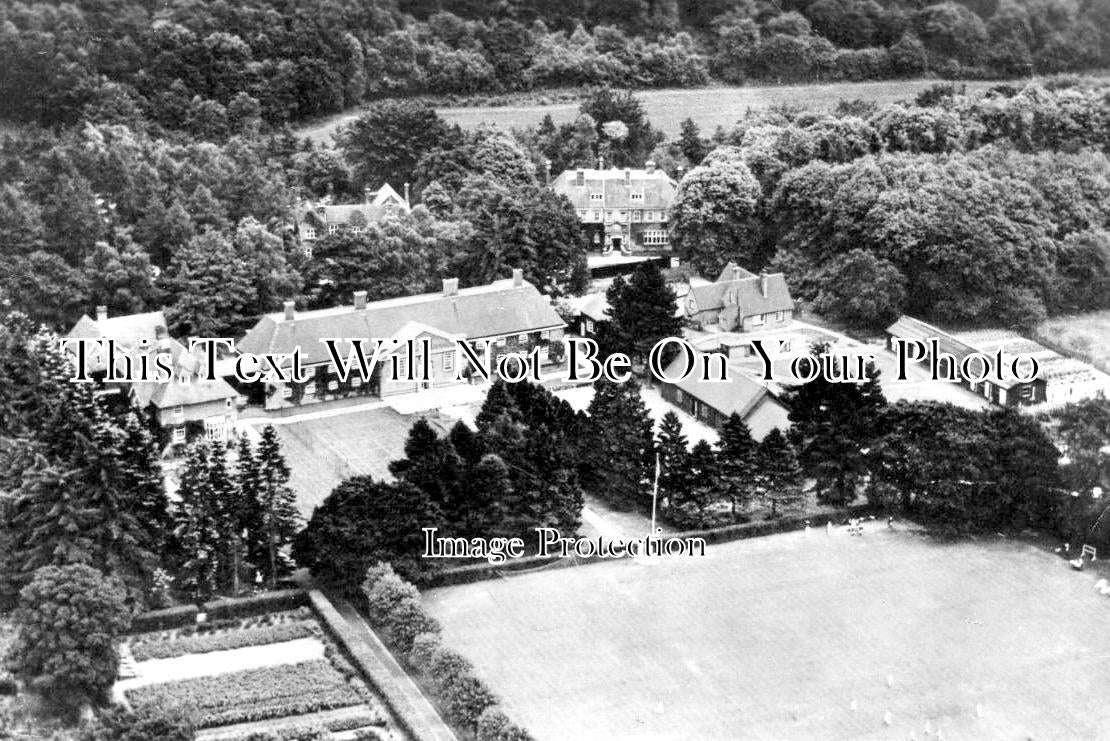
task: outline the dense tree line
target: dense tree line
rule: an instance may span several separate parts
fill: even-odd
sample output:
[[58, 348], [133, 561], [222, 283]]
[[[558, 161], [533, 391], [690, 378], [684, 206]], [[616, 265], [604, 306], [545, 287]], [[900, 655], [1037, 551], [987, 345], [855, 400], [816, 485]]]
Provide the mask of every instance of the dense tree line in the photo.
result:
[[530, 2], [357, 3], [323, 0], [288, 5], [268, 1], [198, 4], [179, 1], [157, 9], [141, 2], [97, 3], [81, 0], [72, 4], [10, 3], [0, 13], [0, 98], [6, 102], [5, 118], [71, 125], [85, 116], [144, 115], [162, 127], [221, 137], [253, 120], [275, 125], [350, 107], [371, 99], [413, 93], [468, 93], [596, 84], [642, 87], [702, 85], [714, 77], [731, 82], [818, 79], [873, 79], [934, 73], [953, 76], [1022, 75], [1076, 70], [1108, 64], [1110, 9], [1094, 0], [917, 3], [907, 0], [879, 3], [869, 0], [717, 1], [577, 0], [566, 7]]
[[718, 145], [682, 180], [672, 220], [672, 240], [679, 254], [710, 275], [731, 258], [750, 267], [769, 265], [786, 273], [795, 297], [810, 303], [815, 310], [853, 326], [876, 329], [903, 312], [958, 325], [988, 317], [1028, 328], [1050, 314], [1106, 308], [1110, 292], [1110, 213], [1106, 182], [1110, 171], [1110, 123], [1104, 88], [1070, 84], [1051, 90], [1031, 84], [1020, 90], [1003, 86], [979, 96], [967, 96], [950, 87], [938, 87], [914, 103], [884, 105], [846, 104], [829, 114], [782, 110], [751, 114], [732, 129], [718, 131], [711, 141]]

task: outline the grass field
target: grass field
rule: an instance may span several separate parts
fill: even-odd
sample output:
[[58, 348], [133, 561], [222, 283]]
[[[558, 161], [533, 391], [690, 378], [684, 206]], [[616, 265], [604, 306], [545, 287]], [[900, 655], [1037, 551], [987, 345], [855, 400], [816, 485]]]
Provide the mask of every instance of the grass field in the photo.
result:
[[1110, 311], [1102, 311], [1053, 318], [1041, 324], [1037, 329], [1036, 337], [1042, 337], [1079, 356], [1089, 357], [1104, 372], [1110, 373]]
[[1110, 739], [1110, 709], [1104, 693], [1110, 685], [1110, 633], [1105, 629], [1110, 602], [1092, 589], [1093, 576], [1071, 572], [1063, 561], [1027, 545], [1002, 540], [941, 544], [913, 531], [887, 532], [884, 524], [860, 538], [817, 530], [710, 546], [706, 558], [643, 564], [627, 561], [547, 571], [427, 592], [428, 610], [443, 623], [445, 642], [472, 660], [478, 672], [504, 700], [507, 712], [541, 739], [925, 739], [940, 729], [945, 739]]
[[[801, 105], [809, 109], [820, 110], [832, 108], [841, 100], [865, 99], [882, 104], [915, 97], [918, 92], [937, 84], [938, 79], [775, 86], [723, 87], [693, 89], [640, 91], [635, 94], [642, 102], [650, 122], [670, 136], [678, 136], [680, 122], [691, 116], [707, 136], [719, 126], [729, 127], [749, 109], [760, 109], [779, 104]], [[439, 108], [438, 112], [447, 121], [471, 129], [482, 123], [492, 123], [504, 128], [521, 128], [539, 124], [545, 114], [550, 114], [557, 124], [572, 121], [578, 113], [578, 103], [561, 103], [550, 105], [531, 104], [523, 105]], [[327, 142], [338, 127], [356, 118], [360, 111], [351, 111], [302, 127], [297, 133], [316, 142]], [[970, 91], [988, 88], [995, 83], [976, 81], [965, 83]]]

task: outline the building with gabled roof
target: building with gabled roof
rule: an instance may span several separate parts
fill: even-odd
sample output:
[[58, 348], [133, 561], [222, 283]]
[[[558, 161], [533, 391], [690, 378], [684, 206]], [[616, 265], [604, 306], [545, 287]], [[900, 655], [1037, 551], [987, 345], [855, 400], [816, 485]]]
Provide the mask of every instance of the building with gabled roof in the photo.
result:
[[[311, 370], [313, 377], [307, 384], [268, 384], [263, 395], [267, 410], [355, 395], [391, 396], [459, 382], [454, 364], [456, 340], [463, 339], [478, 348], [477, 341], [490, 340], [492, 352], [523, 351], [541, 347], [541, 361], [546, 359], [546, 346], [562, 337], [566, 325], [547, 298], [523, 278], [521, 270], [513, 270], [513, 277], [485, 285], [459, 289], [458, 279], [444, 279], [442, 291], [368, 302], [366, 291], [357, 291], [350, 305], [298, 313], [293, 302], [286, 302], [282, 312], [264, 315], [236, 346], [241, 353], [289, 353], [300, 347], [302, 366]], [[366, 339], [428, 340], [432, 357], [415, 359], [432, 373], [428, 381], [396, 381], [381, 377], [382, 363], [375, 368], [375, 375], [365, 384], [359, 379], [340, 380], [322, 338]], [[350, 342], [336, 344], [343, 357], [350, 351]], [[405, 357], [398, 357], [400, 374], [405, 374]]]
[[364, 200], [358, 203], [346, 204], [333, 204], [323, 201], [315, 203], [303, 201], [295, 210], [297, 236], [303, 244], [343, 231], [359, 233], [369, 226], [392, 214], [409, 213], [411, 209], [407, 194], [403, 197], [386, 183], [377, 190], [366, 189]]
[[[166, 321], [163, 310], [110, 317], [107, 306], [99, 304], [96, 308], [96, 319], [84, 313], [67, 334], [67, 338], [94, 339], [114, 339], [119, 350], [128, 351], [137, 350], [146, 345], [152, 344], [166, 329]], [[90, 347], [87, 356], [88, 368], [93, 376], [103, 375], [107, 369], [107, 361], [106, 352]]]
[[636, 252], [666, 250], [670, 248], [667, 229], [669, 214], [677, 192], [677, 182], [649, 161], [645, 168], [578, 169], [566, 171], [557, 176], [550, 187], [571, 202], [593, 250], [601, 252], [622, 252], [628, 254]]
[[[748, 371], [732, 363], [728, 364], [728, 381], [702, 381], [697, 375], [702, 367], [704, 353], [695, 350], [695, 372], [687, 377], [676, 381], [663, 381], [660, 394], [668, 401], [697, 419], [719, 430], [733, 413], [738, 414], [749, 428], [754, 438], [760, 440], [773, 429], [786, 430], [790, 425], [788, 409], [777, 397], [772, 387], [759, 380]], [[665, 376], [672, 378], [678, 377], [685, 367], [686, 357], [682, 353], [667, 366]]]
[[691, 286], [684, 300], [683, 309], [685, 316], [698, 328], [715, 327], [724, 332], [760, 331], [788, 326], [793, 321], [794, 303], [783, 274], [753, 274], [731, 263], [716, 282]]
[[210, 380], [205, 377], [206, 359], [202, 352], [190, 352], [177, 340], [163, 336], [145, 352], [153, 355], [162, 354], [170, 356], [170, 365], [173, 369], [173, 379], [167, 382], [148, 381], [131, 383], [129, 395], [131, 402], [139, 408], [148, 410], [163, 432], [162, 444], [167, 445], [181, 445], [199, 438], [225, 443], [234, 439], [235, 424], [238, 418], [238, 392], [222, 378]]

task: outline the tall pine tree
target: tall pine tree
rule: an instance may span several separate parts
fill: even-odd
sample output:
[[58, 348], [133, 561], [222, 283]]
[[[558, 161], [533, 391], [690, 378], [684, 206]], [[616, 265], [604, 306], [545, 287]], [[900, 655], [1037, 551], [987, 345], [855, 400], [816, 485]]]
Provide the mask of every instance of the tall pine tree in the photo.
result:
[[595, 392], [588, 409], [589, 421], [579, 454], [581, 464], [579, 469], [580, 479], [586, 489], [617, 507], [627, 509], [637, 506], [649, 506], [648, 487], [654, 473], [654, 448], [653, 423], [639, 394], [639, 386], [634, 382], [619, 384], [601, 378], [594, 385]]
[[299, 515], [296, 507], [295, 494], [289, 484], [290, 470], [280, 450], [280, 441], [274, 427], [268, 424], [263, 431], [257, 455], [257, 471], [258, 489], [257, 508], [261, 539], [265, 544], [267, 559], [261, 564], [264, 575], [268, 578], [271, 588], [275, 587], [278, 577], [287, 571], [287, 564], [283, 555], [285, 548], [290, 545], [298, 529]]
[[722, 494], [730, 501], [733, 518], [737, 515], [737, 510], [746, 508], [751, 502], [756, 490], [755, 479], [758, 467], [758, 446], [745, 422], [738, 414], [733, 413], [722, 427], [718, 443], [718, 470]]
[[772, 506], [771, 517], [776, 516], [782, 510], [798, 510], [804, 506], [805, 498], [803, 487], [802, 471], [793, 448], [779, 429], [775, 428], [764, 437], [759, 446], [758, 455], [761, 487], [763, 495]]
[[682, 429], [681, 421], [675, 412], [669, 410], [661, 420], [657, 444], [659, 463], [659, 494], [665, 507], [679, 500], [690, 487], [690, 467], [688, 441]]

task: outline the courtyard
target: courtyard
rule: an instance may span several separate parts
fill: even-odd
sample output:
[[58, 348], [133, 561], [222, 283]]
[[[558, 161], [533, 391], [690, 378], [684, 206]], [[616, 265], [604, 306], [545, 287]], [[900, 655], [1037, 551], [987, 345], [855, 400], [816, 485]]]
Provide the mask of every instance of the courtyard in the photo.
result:
[[548, 570], [425, 592], [426, 607], [443, 625], [446, 642], [470, 658], [510, 713], [541, 740], [596, 738], [625, 739], [1110, 739], [1110, 708], [1104, 698], [1110, 683], [1110, 633], [1103, 629], [1110, 603], [1093, 589], [1094, 577], [1069, 570], [1063, 561], [1029, 545], [997, 538], [943, 544], [913, 529], [871, 522], [864, 537], [851, 537], [841, 528], [793, 533], [710, 546], [705, 557], [640, 563], [626, 560], [574, 568]]

